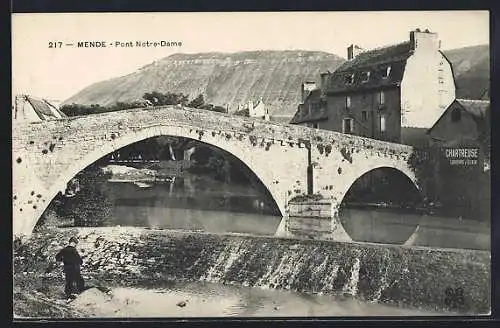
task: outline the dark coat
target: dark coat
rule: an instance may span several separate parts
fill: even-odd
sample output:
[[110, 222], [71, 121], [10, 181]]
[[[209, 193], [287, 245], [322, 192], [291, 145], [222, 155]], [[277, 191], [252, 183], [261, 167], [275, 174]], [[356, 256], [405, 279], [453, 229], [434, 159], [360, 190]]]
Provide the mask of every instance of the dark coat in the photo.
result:
[[56, 255], [56, 261], [63, 261], [65, 267], [68, 266], [78, 267], [83, 264], [83, 261], [75, 247], [71, 246], [66, 246], [66, 247], [59, 251]]

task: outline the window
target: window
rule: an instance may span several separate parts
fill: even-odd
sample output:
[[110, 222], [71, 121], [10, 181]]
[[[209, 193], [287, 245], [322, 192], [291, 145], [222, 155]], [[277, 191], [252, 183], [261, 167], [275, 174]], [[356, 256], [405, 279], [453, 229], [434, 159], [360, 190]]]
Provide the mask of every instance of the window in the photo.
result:
[[370, 72], [364, 72], [362, 76], [362, 78], [361, 82], [364, 83], [368, 82], [370, 77]]
[[362, 111], [361, 114], [362, 114], [361, 117], [363, 122], [366, 122], [368, 119], [367, 111]]
[[353, 132], [353, 119], [351, 118], [345, 118], [343, 119], [342, 132], [348, 134], [349, 134]]
[[387, 115], [383, 114], [381, 115], [380, 116], [380, 132], [385, 132], [386, 130], [386, 116]]
[[351, 105], [351, 100], [350, 96], [347, 96], [346, 99], [346, 104], [345, 102], [346, 108], [346, 109], [350, 109]]
[[313, 126], [313, 128], [318, 129], [319, 127], [318, 128], [318, 123], [314, 123]]
[[345, 77], [345, 83], [348, 84], [353, 84], [354, 82], [354, 74], [352, 73], [348, 74]]
[[452, 111], [451, 116], [451, 121], [453, 122], [457, 122], [461, 120], [461, 113], [459, 108], [456, 108]]
[[385, 95], [384, 91], [380, 91], [379, 96], [379, 104], [384, 104], [385, 102]]
[[388, 66], [386, 69], [385, 73], [384, 78], [388, 78], [390, 76], [391, 68], [392, 70], [391, 66]]

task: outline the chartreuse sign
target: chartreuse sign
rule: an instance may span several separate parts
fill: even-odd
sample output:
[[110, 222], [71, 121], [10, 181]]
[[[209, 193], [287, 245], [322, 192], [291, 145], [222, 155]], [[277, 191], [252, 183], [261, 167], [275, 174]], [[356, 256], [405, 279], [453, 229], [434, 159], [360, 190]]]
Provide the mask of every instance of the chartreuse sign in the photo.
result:
[[449, 164], [455, 166], [475, 166], [479, 164], [479, 148], [472, 148], [466, 147], [462, 148], [458, 147], [452, 147], [448, 148], [444, 148], [444, 155]]

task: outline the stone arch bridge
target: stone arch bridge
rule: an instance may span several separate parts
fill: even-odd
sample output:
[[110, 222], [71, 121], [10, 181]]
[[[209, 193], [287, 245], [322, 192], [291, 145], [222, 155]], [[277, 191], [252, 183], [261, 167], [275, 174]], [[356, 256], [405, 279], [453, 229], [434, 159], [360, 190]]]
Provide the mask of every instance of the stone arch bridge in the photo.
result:
[[191, 138], [217, 147], [233, 155], [249, 167], [268, 190], [283, 215], [286, 216], [290, 200], [297, 195], [320, 194], [332, 203], [331, 225], [333, 234], [339, 224], [337, 208], [352, 184], [362, 175], [377, 168], [388, 167], [402, 172], [416, 185], [415, 174], [406, 163], [413, 149], [408, 146], [293, 125], [254, 120], [231, 115], [171, 106], [146, 108], [30, 123], [13, 122], [12, 139], [13, 190], [13, 235], [30, 235], [37, 222], [50, 202], [77, 173], [104, 156], [127, 145], [152, 137], [163, 135]]

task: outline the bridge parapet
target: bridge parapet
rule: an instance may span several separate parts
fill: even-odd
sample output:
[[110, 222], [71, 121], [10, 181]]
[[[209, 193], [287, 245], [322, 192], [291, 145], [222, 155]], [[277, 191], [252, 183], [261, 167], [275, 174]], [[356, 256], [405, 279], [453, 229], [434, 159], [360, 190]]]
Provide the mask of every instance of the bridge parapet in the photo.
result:
[[256, 144], [260, 144], [265, 140], [273, 140], [290, 145], [319, 145], [326, 149], [330, 147], [340, 149], [365, 149], [383, 154], [389, 154], [402, 156], [406, 159], [414, 149], [410, 146], [371, 139], [324, 130], [319, 130], [302, 126], [257, 120], [228, 114], [188, 108], [184, 107], [180, 110], [178, 106], [163, 106], [161, 107], [143, 108], [83, 116], [73, 117], [49, 121], [29, 123], [18, 123], [13, 126], [13, 150], [26, 144], [33, 133], [39, 133], [52, 134], [55, 139], [62, 135], [67, 135], [91, 133], [97, 129], [105, 129], [111, 134], [119, 134], [120, 130], [127, 129], [131, 130], [142, 129], [148, 126], [166, 125], [188, 126], [202, 133], [209, 131], [219, 131], [229, 133], [233, 137], [253, 136]]

